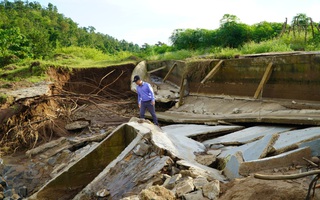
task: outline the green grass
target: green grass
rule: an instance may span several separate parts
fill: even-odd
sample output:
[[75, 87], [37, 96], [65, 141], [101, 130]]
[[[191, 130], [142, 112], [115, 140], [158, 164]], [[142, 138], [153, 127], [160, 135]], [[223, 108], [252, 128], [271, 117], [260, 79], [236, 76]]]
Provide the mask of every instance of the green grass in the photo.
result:
[[190, 50], [181, 50], [173, 51], [157, 54], [155, 50], [150, 50], [146, 52], [134, 53], [124, 51], [113, 54], [106, 54], [99, 50], [87, 47], [65, 47], [57, 49], [52, 56], [52, 57], [37, 61], [41, 64], [30, 69], [30, 65], [36, 60], [23, 60], [13, 64], [0, 68], [0, 81], [4, 82], [3, 86], [8, 82], [20, 81], [24, 80], [33, 83], [46, 80], [47, 76], [46, 72], [49, 67], [78, 68], [103, 67], [126, 64], [130, 63], [137, 64], [143, 60], [183, 60], [208, 59], [226, 59], [233, 58], [237, 55], [254, 54], [272, 52], [285, 52], [305, 50], [308, 51], [320, 51], [320, 36], [317, 38], [313, 38], [310, 34], [305, 42], [304, 34], [285, 35], [280, 38], [276, 38], [271, 40], [265, 41], [259, 43], [249, 42], [238, 48], [228, 48], [214, 47], [210, 49]]

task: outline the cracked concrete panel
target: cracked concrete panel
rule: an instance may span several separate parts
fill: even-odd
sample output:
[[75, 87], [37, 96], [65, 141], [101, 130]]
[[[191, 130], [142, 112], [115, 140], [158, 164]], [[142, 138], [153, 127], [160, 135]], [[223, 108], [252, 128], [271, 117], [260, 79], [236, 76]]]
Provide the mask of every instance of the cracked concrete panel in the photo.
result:
[[226, 166], [223, 171], [226, 177], [228, 177], [230, 180], [241, 177], [241, 175], [239, 173], [239, 169], [240, 165], [244, 160], [243, 161], [243, 156], [241, 152], [239, 151], [232, 155], [226, 164]]
[[163, 125], [162, 130], [168, 134], [173, 135], [179, 135], [183, 136], [188, 137], [213, 133], [230, 132], [238, 130], [244, 128], [241, 126], [231, 126], [223, 125], [211, 126], [205, 125], [185, 124], [175, 124], [173, 125], [164, 126]]
[[268, 134], [270, 135], [265, 135], [262, 139], [239, 146], [235, 147], [229, 147], [220, 149], [223, 151], [219, 154], [218, 158], [225, 158], [229, 155], [234, 155], [238, 152], [241, 152], [243, 156], [244, 161], [249, 161], [258, 159], [263, 158], [272, 150], [272, 146], [276, 141], [279, 136], [277, 135], [279, 134], [272, 134], [274, 135]]
[[152, 139], [155, 145], [162, 149], [166, 150], [176, 157], [182, 159], [193, 161], [195, 160], [195, 156], [194, 153], [197, 152], [204, 152], [206, 148], [205, 147], [202, 143], [196, 141], [186, 137], [185, 136], [168, 134], [165, 132], [154, 132], [152, 135]]
[[253, 127], [248, 128], [238, 131], [234, 132], [230, 134], [219, 137], [213, 139], [207, 140], [202, 143], [206, 145], [206, 146], [215, 145], [213, 144], [234, 145], [238, 145], [248, 143], [259, 139], [265, 136], [266, 135], [272, 135], [272, 134], [285, 132], [293, 129], [293, 127], [279, 126], [255, 126]]
[[311, 128], [299, 129], [301, 130], [296, 130], [285, 132], [280, 134], [280, 136], [274, 145], [275, 153], [275, 154], [279, 154], [286, 151], [298, 148], [298, 145], [301, 143], [314, 140], [320, 138], [320, 127], [309, 127]]
[[298, 148], [306, 147], [310, 147], [312, 154], [312, 156], [319, 156], [320, 154], [320, 139], [316, 139], [316, 140], [309, 141], [307, 142], [303, 142], [298, 145], [300, 147]]
[[274, 156], [256, 160], [241, 163], [239, 169], [239, 174], [244, 176], [248, 176], [251, 173], [257, 172], [259, 171], [277, 168], [284, 167], [288, 167], [293, 165], [294, 164], [305, 164], [305, 161], [301, 158], [305, 157], [303, 158], [311, 159], [311, 151], [309, 147], [304, 147], [281, 154]]
[[267, 135], [253, 144], [250, 148], [245, 150], [243, 153], [244, 162], [245, 161], [249, 161], [264, 158], [268, 154], [271, 149], [273, 144], [275, 143], [279, 136], [278, 134], [275, 134], [271, 135]]

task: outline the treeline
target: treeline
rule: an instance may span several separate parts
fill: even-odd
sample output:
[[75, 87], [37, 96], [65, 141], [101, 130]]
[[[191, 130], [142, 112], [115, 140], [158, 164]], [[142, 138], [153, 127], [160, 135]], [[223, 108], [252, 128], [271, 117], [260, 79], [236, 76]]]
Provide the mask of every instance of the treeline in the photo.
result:
[[195, 29], [176, 29], [170, 38], [173, 45], [178, 49], [195, 49], [204, 48], [221, 47], [238, 48], [246, 43], [251, 42], [259, 43], [265, 41], [288, 34], [292, 34], [293, 36], [302, 34], [305, 39], [305, 42], [320, 42], [320, 36], [319, 23], [312, 22], [312, 19], [304, 14], [298, 14], [292, 18], [291, 24], [287, 22], [287, 20], [282, 23], [267, 22], [265, 21], [252, 25], [251, 26], [240, 22], [240, 20], [235, 15], [225, 14], [220, 21], [220, 26], [217, 30]]
[[58, 8], [50, 3], [44, 9], [39, 2], [24, 2], [19, 0], [12, 2], [5, 0], [0, 2], [0, 56], [2, 62], [11, 62], [8, 60], [12, 59], [35, 58], [33, 59], [42, 58], [51, 55], [55, 48], [72, 46], [87, 47], [98, 49], [105, 53], [113, 53], [121, 51], [139, 51], [140, 49], [139, 45], [120, 40], [106, 34], [96, 33], [94, 27], [80, 27], [71, 19], [66, 17], [62, 14], [58, 13]]
[[[320, 36], [319, 23], [313, 22], [312, 19], [304, 14], [298, 14], [294, 16], [291, 22], [284, 21], [283, 23], [268, 22], [264, 21], [253, 25], [249, 25], [242, 23], [235, 15], [225, 14], [220, 21], [220, 27], [214, 30], [200, 29], [176, 29], [169, 38], [172, 44], [168, 45], [160, 42], [156, 44], [145, 44], [141, 47], [136, 44], [130, 43], [124, 40], [119, 40], [109, 35], [95, 32], [95, 28], [91, 26], [87, 27], [80, 27], [71, 19], [59, 13], [57, 7], [49, 3], [47, 7], [42, 7], [41, 3], [17, 0], [11, 2], [5, 0], [0, 2], [0, 66], [12, 63], [20, 59], [30, 58], [31, 59], [39, 59], [50, 58], [57, 49], [67, 47], [83, 47], [96, 49], [106, 54], [115, 54], [126, 51], [141, 57], [181, 50], [201, 50], [206, 49], [239, 48], [249, 43], [259, 43], [289, 35], [285, 41], [286, 45], [293, 50], [303, 50], [306, 45], [313, 45], [313, 49], [319, 48]], [[303, 36], [303, 44], [301, 44], [301, 35]], [[298, 45], [296, 37], [300, 37]], [[294, 44], [290, 43], [293, 41], [297, 42]]]

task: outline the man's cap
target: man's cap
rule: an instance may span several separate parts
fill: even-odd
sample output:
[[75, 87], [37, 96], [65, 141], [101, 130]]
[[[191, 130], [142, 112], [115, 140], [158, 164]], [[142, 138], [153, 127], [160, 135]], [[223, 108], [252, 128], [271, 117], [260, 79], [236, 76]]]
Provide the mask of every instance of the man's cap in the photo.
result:
[[138, 75], [135, 75], [133, 81], [134, 82], [136, 82], [141, 79], [140, 78]]

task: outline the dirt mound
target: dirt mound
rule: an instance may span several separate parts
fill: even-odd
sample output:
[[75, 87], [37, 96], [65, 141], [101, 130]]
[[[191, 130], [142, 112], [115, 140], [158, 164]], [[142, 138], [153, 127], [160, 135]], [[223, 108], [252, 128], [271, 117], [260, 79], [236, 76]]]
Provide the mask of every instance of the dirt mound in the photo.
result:
[[236, 179], [226, 184], [221, 184], [222, 193], [219, 200], [258, 200], [256, 199], [263, 200], [302, 200], [306, 199], [308, 184], [310, 183], [310, 179], [306, 178], [294, 180], [265, 180], [257, 179], [251, 176], [244, 178], [240, 179]]

